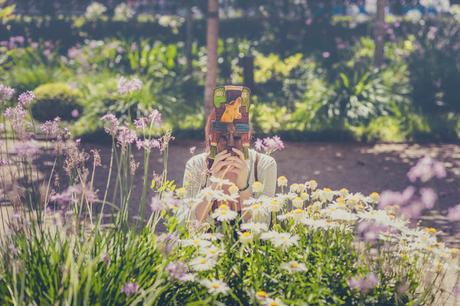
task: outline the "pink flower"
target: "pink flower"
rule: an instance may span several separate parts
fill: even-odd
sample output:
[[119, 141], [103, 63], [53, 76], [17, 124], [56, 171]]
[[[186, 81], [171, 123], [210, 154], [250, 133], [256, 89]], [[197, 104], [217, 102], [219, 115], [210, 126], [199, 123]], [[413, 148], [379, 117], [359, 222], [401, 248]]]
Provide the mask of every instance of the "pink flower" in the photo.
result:
[[[452, 208], [449, 208], [448, 211], [447, 219], [452, 222], [460, 221], [460, 204], [458, 204], [458, 205]], [[460, 287], [459, 288], [460, 290]]]
[[0, 102], [3, 101], [7, 101], [11, 99], [15, 92], [16, 91], [12, 88], [2, 84], [0, 84]]
[[106, 133], [111, 134], [109, 135], [115, 136], [118, 130], [119, 124], [119, 122], [117, 118], [112, 114], [105, 114], [101, 119], [101, 120], [106, 122], [109, 124], [105, 128]]
[[85, 188], [80, 184], [76, 185], [69, 186], [64, 192], [58, 194], [54, 194], [50, 197], [50, 201], [58, 204], [59, 205], [64, 206], [74, 201], [78, 201], [81, 199], [85, 199], [88, 203], [94, 202], [98, 200], [97, 194], [93, 191], [87, 188]]
[[126, 282], [121, 291], [123, 293], [129, 296], [133, 295], [138, 292], [139, 288], [139, 286], [134, 282]]
[[142, 149], [150, 151], [151, 150], [155, 148], [160, 148], [161, 146], [161, 144], [159, 140], [155, 139], [146, 139], [142, 140], [138, 139], [136, 141], [136, 145], [138, 149]]
[[154, 127], [158, 127], [160, 126], [162, 121], [161, 118], [161, 113], [157, 110], [153, 110], [147, 117], [143, 117], [135, 120], [134, 125], [135, 123], [136, 128], [141, 129], [149, 128]]
[[141, 89], [143, 85], [142, 81], [137, 78], [133, 78], [130, 80], [124, 77], [121, 77], [118, 81], [118, 90], [119, 94], [123, 95], [132, 93]]
[[268, 137], [267, 137], [262, 140], [258, 138], [255, 142], [254, 146], [256, 150], [261, 151], [265, 151], [266, 154], [270, 154], [278, 150], [281, 150], [285, 148], [283, 143], [279, 136], [273, 136], [272, 138]]
[[73, 109], [75, 110], [72, 110], [71, 115], [74, 119], [75, 118], [79, 117], [79, 111], [77, 109]]
[[74, 59], [81, 55], [82, 53], [81, 49], [80, 49], [77, 47], [73, 47], [68, 50], [68, 56], [70, 59]]
[[433, 208], [433, 207], [437, 200], [437, 195], [435, 191], [431, 188], [422, 188], [420, 191], [421, 196], [421, 200], [425, 207], [425, 208], [429, 209]]
[[157, 196], [152, 197], [152, 199], [150, 205], [152, 212], [159, 212], [163, 210], [164, 208], [164, 207], [163, 203], [159, 197], [159, 196], [155, 195]]
[[125, 126], [123, 126], [118, 128], [117, 134], [116, 139], [117, 137], [117, 142], [121, 147], [125, 147], [129, 144], [130, 144], [134, 143], [137, 139], [137, 136], [135, 132], [131, 130], [127, 127]]
[[418, 178], [422, 182], [428, 182], [431, 178], [435, 177], [440, 178], [444, 178], [446, 175], [446, 171], [443, 163], [435, 160], [430, 157], [426, 156], [418, 161], [416, 165], [410, 169], [407, 175], [411, 182], [415, 182]]
[[33, 92], [29, 91], [22, 93], [19, 96], [18, 100], [21, 106], [22, 106], [25, 108], [27, 107], [32, 103], [35, 98], [35, 96]]
[[393, 231], [388, 226], [377, 223], [379, 222], [364, 221], [360, 222], [357, 228], [358, 235], [364, 240], [362, 241], [374, 243], [378, 240], [380, 234], [389, 232]]
[[325, 58], [329, 58], [330, 56], [330, 52], [326, 51], [325, 50], [322, 54], [322, 57]]
[[19, 156], [27, 158], [30, 158], [36, 155], [41, 152], [41, 149], [36, 141], [30, 140], [32, 141], [22, 142], [16, 145], [14, 152], [15, 153]]
[[353, 277], [348, 280], [348, 284], [350, 288], [359, 290], [360, 291], [364, 293], [366, 293], [370, 290], [376, 287], [379, 283], [377, 278], [373, 272], [371, 272], [363, 278], [355, 278]]
[[40, 126], [40, 129], [45, 133], [47, 137], [52, 138], [61, 138], [64, 133], [65, 135], [65, 133], [59, 126], [61, 120], [58, 116], [52, 121], [47, 121]]

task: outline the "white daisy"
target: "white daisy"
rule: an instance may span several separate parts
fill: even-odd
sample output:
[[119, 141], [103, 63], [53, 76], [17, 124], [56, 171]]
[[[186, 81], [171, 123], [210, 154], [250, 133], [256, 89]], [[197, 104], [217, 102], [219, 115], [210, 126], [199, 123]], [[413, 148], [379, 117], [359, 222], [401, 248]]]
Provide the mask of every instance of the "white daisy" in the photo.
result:
[[247, 211], [251, 213], [252, 218], [259, 219], [257, 218], [262, 218], [268, 216], [269, 213], [266, 208], [262, 203], [261, 203], [258, 202], [254, 204], [250, 206], [246, 207], [243, 208], [243, 211]]
[[190, 261], [190, 265], [194, 271], [206, 271], [212, 269], [217, 263], [215, 259], [211, 257], [210, 257], [199, 256], [194, 258]]
[[298, 244], [299, 236], [297, 235], [292, 235], [289, 233], [279, 233], [275, 231], [268, 231], [270, 232], [262, 233], [261, 238], [265, 240], [270, 240], [274, 247], [279, 248], [284, 250], [287, 249], [292, 246], [297, 246]]
[[250, 222], [252, 223], [244, 223], [241, 225], [241, 229], [247, 231], [249, 231], [255, 235], [258, 235], [268, 230], [268, 225], [265, 223], [254, 223]]
[[289, 261], [291, 262], [283, 263], [281, 264], [281, 268], [286, 270], [289, 272], [302, 272], [307, 271], [305, 264], [297, 262], [298, 261]]
[[255, 198], [251, 197], [243, 201], [243, 205], [248, 206], [252, 205], [260, 201], [258, 198]]
[[358, 216], [343, 209], [325, 209], [324, 211], [323, 209], [323, 214], [328, 217], [332, 220], [346, 222], [353, 222], [357, 220]]
[[292, 235], [289, 233], [281, 233], [276, 237], [275, 237], [270, 240], [274, 247], [279, 248], [284, 250], [287, 249], [292, 246], [297, 246], [298, 244], [299, 236], [297, 235]]
[[215, 183], [219, 185], [231, 185], [233, 184], [230, 180], [222, 178], [219, 178], [214, 176], [210, 176], [209, 179], [212, 182], [210, 183]]
[[198, 238], [193, 238], [189, 239], [186, 239], [181, 241], [181, 244], [185, 247], [189, 246], [193, 246], [198, 248], [202, 248], [207, 247], [211, 245], [211, 243], [210, 241]]
[[272, 198], [268, 204], [267, 205], [269, 211], [272, 212], [276, 213], [280, 211], [283, 207], [283, 202], [280, 201], [276, 198]]
[[239, 233], [239, 240], [244, 244], [251, 242], [252, 242], [254, 237], [252, 233], [248, 231], [243, 231], [245, 232]]
[[286, 306], [286, 304], [284, 304], [281, 300], [277, 298], [275, 299], [267, 298], [264, 304], [264, 306]]
[[307, 182], [306, 181], [305, 185], [308, 189], [313, 190], [315, 190], [316, 189], [318, 185], [316, 181], [315, 180], [311, 180]]
[[302, 200], [307, 201], [311, 198], [310, 197], [308, 193], [306, 192], [302, 192], [300, 195], [300, 198], [301, 196]]
[[218, 256], [222, 254], [224, 251], [220, 248], [216, 246], [213, 245], [208, 247], [202, 248], [200, 248], [199, 253], [201, 255], [210, 257], [214, 258], [218, 258]]
[[269, 231], [267, 231], [261, 234], [261, 239], [266, 240], [270, 240], [279, 235], [279, 232], [271, 230]]
[[214, 295], [222, 294], [227, 295], [230, 290], [230, 288], [225, 283], [220, 280], [214, 279], [210, 279], [212, 280], [202, 280], [200, 283], [208, 289], [208, 293]]
[[303, 207], [303, 203], [304, 201], [300, 196], [296, 196], [292, 201], [292, 205], [296, 208], [301, 208]]
[[213, 241], [222, 239], [225, 236], [221, 233], [202, 233], [200, 236], [201, 240], [202, 239]]
[[238, 216], [238, 213], [230, 209], [228, 205], [224, 204], [221, 204], [218, 209], [217, 209], [213, 212], [212, 217], [217, 220], [222, 222], [225, 221], [230, 221], [234, 219]]

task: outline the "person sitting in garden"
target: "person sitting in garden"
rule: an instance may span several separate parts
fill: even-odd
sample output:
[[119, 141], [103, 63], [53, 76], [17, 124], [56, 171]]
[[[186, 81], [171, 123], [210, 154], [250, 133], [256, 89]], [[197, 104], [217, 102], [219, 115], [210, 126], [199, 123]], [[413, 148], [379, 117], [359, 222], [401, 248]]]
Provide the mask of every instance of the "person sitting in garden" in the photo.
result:
[[242, 216], [243, 221], [263, 222], [270, 223], [270, 216], [257, 219], [248, 212], [243, 210], [245, 200], [249, 199], [254, 193], [263, 194], [267, 196], [274, 196], [276, 188], [277, 166], [275, 159], [269, 155], [258, 152], [250, 148], [250, 141], [252, 133], [250, 128], [248, 112], [250, 104], [250, 92], [248, 88], [240, 86], [224, 86], [214, 89], [214, 107], [207, 119], [205, 130], [206, 152], [191, 157], [187, 162], [184, 173], [183, 184], [186, 190], [186, 197], [195, 198], [200, 196], [199, 192], [207, 187], [211, 190], [217, 190], [221, 189], [227, 194], [237, 195], [237, 201], [208, 201], [204, 198], [193, 205], [187, 211], [183, 219], [191, 221], [197, 220], [201, 222], [211, 220], [211, 214], [218, 207], [235, 211]]

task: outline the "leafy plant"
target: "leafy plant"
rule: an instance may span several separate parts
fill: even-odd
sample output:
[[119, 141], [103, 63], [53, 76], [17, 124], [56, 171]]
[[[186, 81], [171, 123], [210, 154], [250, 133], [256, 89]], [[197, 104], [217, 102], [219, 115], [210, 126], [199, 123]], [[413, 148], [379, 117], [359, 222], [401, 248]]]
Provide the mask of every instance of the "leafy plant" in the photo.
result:
[[80, 91], [71, 87], [65, 83], [49, 83], [37, 87], [34, 91], [36, 98], [31, 107], [31, 112], [34, 119], [43, 122], [54, 119], [56, 116], [63, 120], [70, 121], [80, 116], [83, 110], [83, 108], [80, 102], [81, 95]]

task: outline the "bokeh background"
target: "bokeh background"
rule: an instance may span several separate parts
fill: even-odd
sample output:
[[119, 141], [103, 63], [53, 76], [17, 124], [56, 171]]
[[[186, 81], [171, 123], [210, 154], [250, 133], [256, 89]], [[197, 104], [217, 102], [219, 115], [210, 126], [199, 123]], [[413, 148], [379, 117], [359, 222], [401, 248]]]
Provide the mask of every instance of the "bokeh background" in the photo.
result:
[[[36, 96], [32, 109], [33, 118], [42, 122], [59, 116], [68, 123], [68, 128], [88, 149], [99, 148], [106, 163], [110, 155], [110, 139], [104, 132], [100, 117], [111, 112], [121, 118], [154, 108], [162, 113], [163, 129], [172, 129], [175, 140], [171, 143], [169, 175], [181, 183], [185, 161], [193, 154], [202, 151], [204, 118], [210, 106], [209, 91], [217, 84], [244, 84], [252, 89], [252, 103], [250, 114], [256, 137], [278, 134], [285, 141], [286, 149], [274, 155], [278, 162], [278, 172], [293, 181], [317, 179], [321, 186], [337, 189], [344, 186], [354, 192], [401, 190], [409, 183], [405, 173], [420, 158], [427, 155], [443, 161], [448, 170], [446, 180], [434, 184], [438, 192], [438, 206], [424, 215], [422, 221], [442, 229], [449, 241], [458, 242], [458, 228], [444, 219], [448, 208], [458, 204], [460, 192], [460, 148], [458, 144], [460, 129], [460, 0], [418, 0], [396, 1], [374, 0], [328, 0], [190, 0], [98, 1], [0, 0], [0, 82], [21, 91], [32, 90]], [[116, 80], [122, 77], [139, 77], [144, 87], [127, 100], [119, 97]], [[154, 155], [152, 163], [161, 166]], [[2, 111], [10, 105], [0, 105]]]

